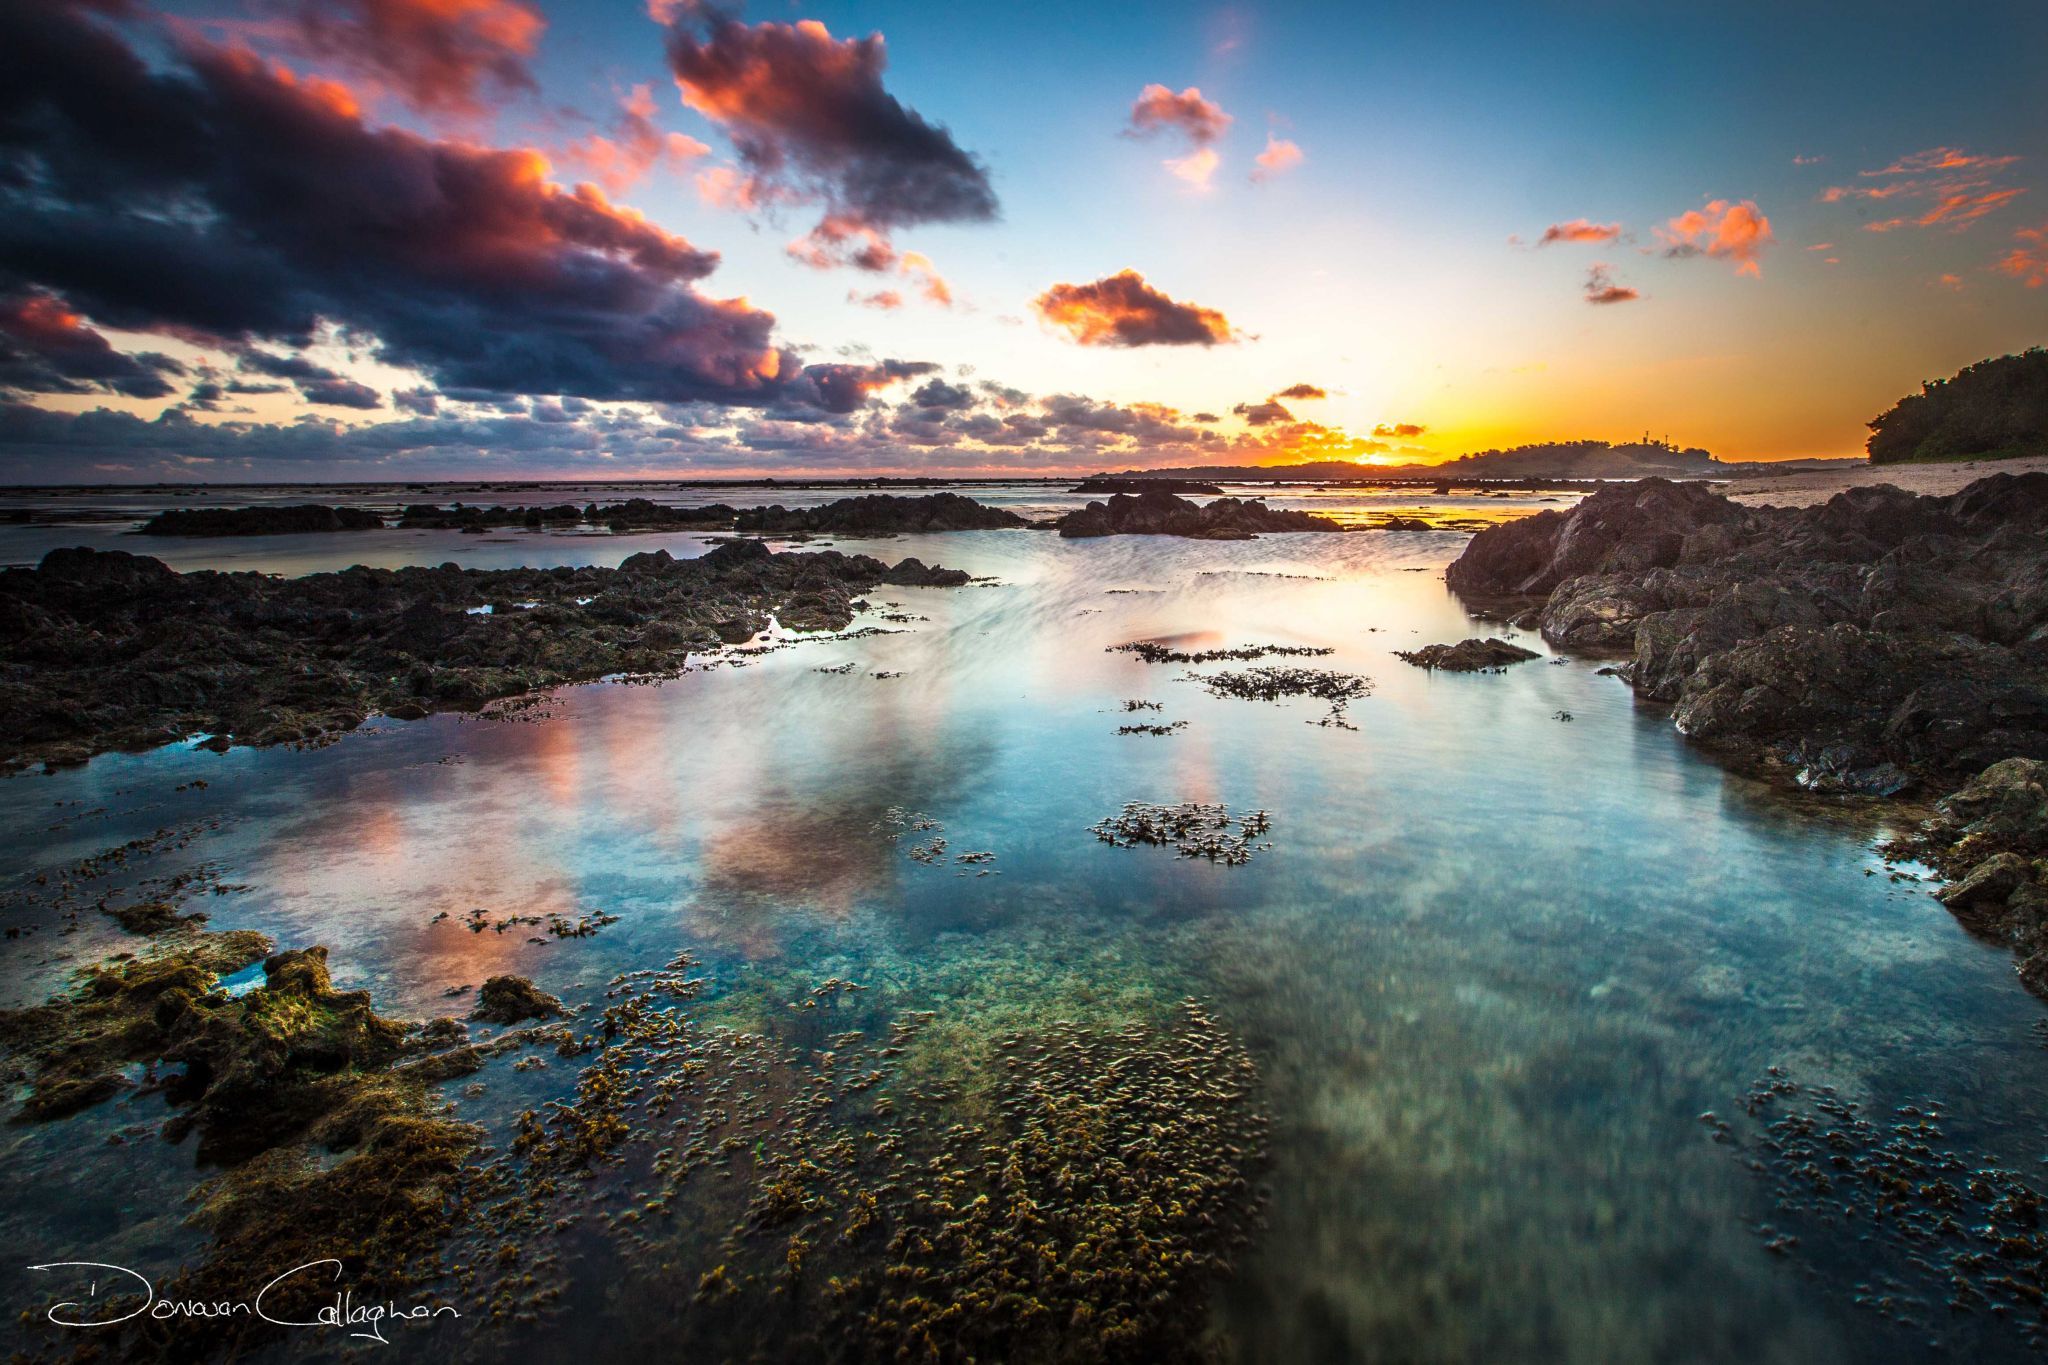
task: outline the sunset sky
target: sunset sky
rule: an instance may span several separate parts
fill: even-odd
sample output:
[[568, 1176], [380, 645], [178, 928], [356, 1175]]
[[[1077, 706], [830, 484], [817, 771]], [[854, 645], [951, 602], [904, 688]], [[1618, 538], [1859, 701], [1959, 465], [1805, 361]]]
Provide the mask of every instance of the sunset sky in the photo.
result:
[[809, 4], [731, 10], [643, 0], [0, 0], [0, 482], [1066, 471], [1309, 459], [1432, 460], [1526, 441], [1659, 435], [1736, 460], [1861, 454], [1866, 420], [1927, 378], [2048, 340], [2048, 13], [2038, 0], [1978, 4], [1114, 5]]

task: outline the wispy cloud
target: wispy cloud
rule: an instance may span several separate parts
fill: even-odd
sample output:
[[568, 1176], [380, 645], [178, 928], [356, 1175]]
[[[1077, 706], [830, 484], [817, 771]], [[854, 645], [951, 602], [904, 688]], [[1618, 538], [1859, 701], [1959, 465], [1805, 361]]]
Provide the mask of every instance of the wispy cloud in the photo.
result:
[[1880, 169], [1858, 172], [1858, 183], [1830, 185], [1820, 193], [1820, 201], [1828, 204], [1858, 201], [1881, 203], [1896, 200], [1928, 200], [1931, 206], [1919, 213], [1893, 211], [1891, 216], [1863, 223], [1863, 231], [1883, 233], [1909, 227], [1942, 227], [1958, 232], [2024, 194], [2025, 189], [1999, 184], [1999, 173], [2019, 161], [2018, 156], [1975, 155], [1956, 148], [1940, 147], [1902, 157]]
[[1582, 217], [1571, 220], [1552, 224], [1544, 232], [1537, 243], [1539, 247], [1560, 243], [1602, 243], [1614, 241], [1620, 237], [1622, 230], [1620, 223], [1596, 224]]
[[1616, 283], [1612, 278], [1610, 266], [1604, 263], [1597, 263], [1590, 268], [1584, 286], [1584, 297], [1588, 303], [1596, 305], [1609, 305], [1635, 301], [1641, 297], [1640, 292], [1634, 288]]
[[2018, 279], [2028, 288], [2040, 288], [2048, 284], [2048, 222], [2044, 222], [2041, 227], [2020, 229], [2014, 235], [2015, 246], [1997, 262], [1996, 268]]

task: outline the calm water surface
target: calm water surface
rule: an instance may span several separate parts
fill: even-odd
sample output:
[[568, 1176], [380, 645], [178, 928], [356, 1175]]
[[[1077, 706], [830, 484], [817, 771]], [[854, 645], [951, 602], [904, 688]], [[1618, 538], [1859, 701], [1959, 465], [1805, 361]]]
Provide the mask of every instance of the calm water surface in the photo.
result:
[[[883, 589], [876, 606], [927, 618], [861, 640], [814, 639], [661, 684], [568, 688], [523, 723], [454, 716], [380, 723], [315, 752], [168, 750], [0, 784], [0, 858], [12, 885], [160, 827], [207, 826], [169, 860], [210, 861], [242, 889], [213, 903], [214, 923], [330, 947], [338, 985], [368, 987], [383, 1011], [421, 1018], [448, 1011], [447, 989], [513, 971], [580, 1003], [616, 974], [693, 950], [723, 991], [773, 990], [834, 975], [882, 985], [964, 1027], [1021, 1017], [1104, 1018], [1195, 994], [1253, 1051], [1274, 1123], [1269, 1226], [1216, 1306], [1216, 1327], [1243, 1360], [1878, 1362], [1968, 1349], [1987, 1359], [2026, 1358], [2020, 1333], [1972, 1319], [1899, 1326], [1853, 1295], [1899, 1269], [1854, 1230], [1808, 1236], [1790, 1257], [1765, 1250], [1772, 1196], [1738, 1147], [1712, 1142], [1701, 1112], [1728, 1114], [1769, 1066], [1880, 1109], [1933, 1095], [1949, 1105], [1951, 1139], [2028, 1172], [2048, 1153], [2048, 1063], [2005, 952], [1970, 940], [1921, 886], [1888, 880], [1870, 846], [1883, 830], [1851, 810], [1790, 804], [1702, 759], [1593, 661], [1533, 661], [1502, 675], [1434, 676], [1397, 662], [1391, 651], [1480, 633], [1439, 577], [1463, 536], [1406, 532], [1210, 543], [992, 532], [844, 544], [893, 559], [910, 554], [999, 580], [960, 591]], [[109, 1147], [108, 1135], [161, 1117], [160, 1102], [137, 1098], [56, 1125], [0, 1131], [0, 1182], [21, 1193], [0, 1226], [35, 1257], [176, 1262], [193, 1158], [149, 1135]], [[1259, 642], [1331, 646], [1334, 656], [1297, 662], [1370, 675], [1375, 690], [1349, 707], [1355, 731], [1316, 726], [1323, 704], [1211, 698], [1173, 665], [1148, 665], [1106, 646], [1164, 636], [1191, 648]], [[1188, 799], [1272, 812], [1271, 848], [1238, 868], [1104, 846], [1087, 831], [1126, 802]], [[4, 944], [6, 1004], [41, 998], [73, 964], [121, 946], [96, 914]], [[460, 537], [466, 562], [608, 562], [657, 538]], [[179, 552], [291, 572], [360, 554], [361, 541], [182, 543]], [[473, 911], [620, 917], [594, 938], [544, 943], [461, 927]], [[885, 833], [894, 809], [940, 820], [953, 849], [993, 851], [995, 871], [916, 863]], [[487, 1075], [484, 1115], [563, 1092], [574, 1070]], [[1173, 736], [1118, 736], [1123, 699], [1159, 701]], [[21, 1306], [41, 1302], [27, 1277], [3, 1274]]]

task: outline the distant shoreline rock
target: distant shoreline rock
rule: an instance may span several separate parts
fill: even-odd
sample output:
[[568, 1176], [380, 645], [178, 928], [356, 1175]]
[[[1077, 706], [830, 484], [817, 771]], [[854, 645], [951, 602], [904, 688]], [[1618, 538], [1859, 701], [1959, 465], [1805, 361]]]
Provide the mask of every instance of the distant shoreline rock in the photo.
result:
[[1137, 495], [1114, 494], [1106, 501], [1092, 501], [1084, 508], [1066, 515], [1055, 524], [1063, 538], [1089, 538], [1114, 535], [1166, 535], [1211, 540], [1248, 539], [1268, 532], [1341, 532], [1345, 529], [1334, 520], [1304, 512], [1270, 509], [1261, 501], [1221, 497], [1203, 506], [1165, 492], [1148, 491]]
[[1174, 478], [1128, 477], [1096, 475], [1084, 480], [1068, 491], [1080, 494], [1111, 493], [1139, 494], [1150, 492], [1160, 492], [1183, 496], [1191, 495], [1220, 496], [1225, 490], [1214, 483]]
[[169, 537], [230, 537], [381, 529], [385, 524], [383, 516], [369, 509], [313, 504], [255, 506], [240, 508], [195, 508], [171, 509], [158, 513], [135, 532], [139, 535]]

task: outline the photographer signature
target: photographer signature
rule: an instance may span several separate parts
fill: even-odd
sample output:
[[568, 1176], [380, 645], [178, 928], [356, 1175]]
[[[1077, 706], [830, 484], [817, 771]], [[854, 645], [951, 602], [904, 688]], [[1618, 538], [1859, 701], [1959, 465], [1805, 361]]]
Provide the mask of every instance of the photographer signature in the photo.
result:
[[302, 1276], [331, 1267], [330, 1280], [341, 1279], [342, 1261], [324, 1258], [295, 1267], [273, 1278], [250, 1300], [184, 1300], [158, 1297], [154, 1284], [141, 1273], [121, 1266], [92, 1262], [54, 1262], [28, 1266], [31, 1271], [83, 1270], [106, 1273], [113, 1280], [107, 1287], [107, 1295], [141, 1292], [143, 1304], [113, 1316], [92, 1316], [93, 1301], [101, 1299], [101, 1275], [93, 1277], [85, 1301], [69, 1300], [52, 1305], [47, 1314], [49, 1321], [61, 1327], [85, 1329], [108, 1327], [144, 1317], [159, 1321], [177, 1319], [207, 1320], [244, 1316], [286, 1328], [347, 1328], [351, 1337], [389, 1344], [383, 1333], [384, 1324], [462, 1315], [449, 1305], [378, 1303], [355, 1303], [352, 1288], [335, 1292], [332, 1304], [320, 1307], [311, 1320], [275, 1316], [265, 1308], [266, 1296], [282, 1295], [282, 1287]]

